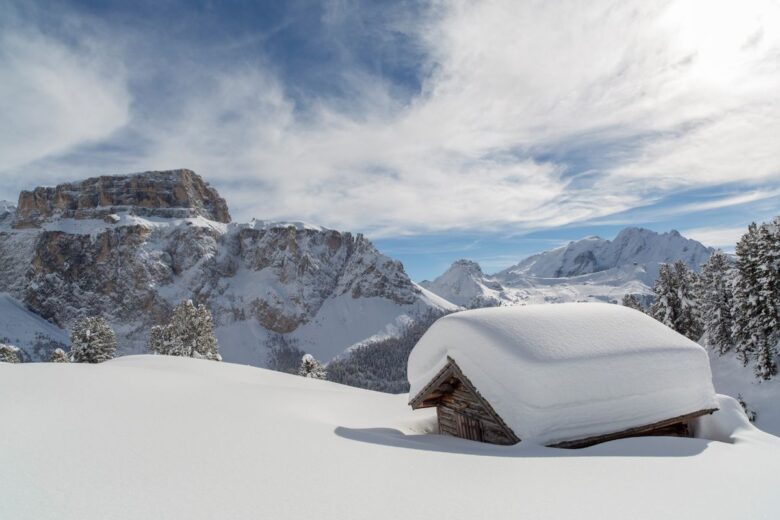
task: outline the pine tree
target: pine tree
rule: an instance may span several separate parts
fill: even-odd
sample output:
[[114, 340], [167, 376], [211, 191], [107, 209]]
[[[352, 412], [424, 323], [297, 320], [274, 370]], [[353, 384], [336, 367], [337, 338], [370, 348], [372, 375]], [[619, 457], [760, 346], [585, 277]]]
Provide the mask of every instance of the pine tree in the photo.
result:
[[677, 295], [677, 300], [679, 303], [679, 311], [673, 328], [678, 332], [695, 341], [699, 340], [703, 332], [696, 295], [696, 290], [698, 283], [698, 277], [696, 273], [689, 269], [686, 263], [681, 260], [674, 262], [674, 276]]
[[266, 361], [267, 367], [272, 370], [293, 374], [297, 374], [301, 361], [302, 357], [306, 354], [298, 348], [298, 341], [294, 338], [290, 338], [278, 333], [274, 333], [269, 336], [265, 343], [266, 348], [268, 349]]
[[754, 222], [749, 226], [748, 231], [739, 241], [736, 248], [737, 262], [737, 274], [734, 285], [734, 302], [733, 307], [734, 325], [732, 331], [737, 352], [743, 364], [747, 365], [751, 359], [755, 362], [755, 371], [758, 378], [769, 379], [777, 373], [775, 358], [780, 331], [778, 325], [778, 305], [780, 301], [777, 258], [780, 254], [780, 238], [776, 219], [772, 224], [757, 226]]
[[175, 308], [170, 322], [166, 325], [152, 327], [147, 345], [147, 350], [158, 354], [189, 357], [221, 361], [218, 345], [214, 332], [214, 326], [210, 311], [203, 305], [195, 306], [191, 300], [185, 300]]
[[87, 317], [76, 322], [71, 333], [71, 358], [73, 362], [84, 363], [98, 363], [112, 359], [115, 354], [117, 344], [115, 334], [106, 320], [101, 317]]
[[0, 343], [0, 362], [11, 363], [21, 363], [20, 349], [12, 345]]
[[780, 325], [778, 321], [778, 313], [780, 308], [780, 220], [776, 218], [770, 223], [762, 224], [759, 229], [758, 245], [759, 295], [759, 302], [761, 313], [758, 320], [763, 331], [763, 339], [759, 344], [756, 352], [755, 367], [756, 375], [763, 379], [769, 379], [778, 372], [775, 360], [778, 342], [780, 341]]
[[757, 301], [756, 295], [758, 291], [758, 266], [757, 247], [758, 227], [755, 223], [751, 223], [747, 231], [740, 239], [735, 247], [736, 261], [736, 273], [733, 285], [733, 294], [732, 315], [734, 320], [732, 328], [732, 336], [737, 354], [743, 365], [747, 365], [756, 349], [756, 340], [754, 333], [752, 320], [757, 313], [756, 307]]
[[49, 362], [60, 363], [66, 363], [70, 361], [65, 351], [61, 348], [56, 348], [51, 354], [49, 358]]
[[722, 355], [733, 347], [732, 329], [735, 324], [732, 316], [734, 272], [732, 264], [726, 254], [719, 250], [714, 252], [702, 268], [697, 291], [700, 308], [700, 313], [707, 346]]
[[666, 264], [661, 264], [658, 277], [654, 285], [655, 300], [650, 310], [650, 315], [667, 326], [693, 340], [698, 340], [702, 333], [702, 328], [698, 310], [696, 297], [697, 275], [682, 261], [676, 261], [673, 266]]
[[326, 379], [327, 373], [324, 367], [310, 354], [305, 354], [302, 358], [298, 371], [298, 375], [309, 378], [320, 379]]
[[653, 291], [655, 295], [655, 299], [650, 309], [650, 315], [657, 320], [674, 330], [679, 320], [680, 309], [681, 305], [678, 299], [678, 295], [674, 273], [669, 264], [661, 264], [659, 268], [659, 274], [654, 284]]
[[625, 294], [621, 301], [621, 305], [630, 308], [643, 312], [645, 312], [644, 308], [641, 304], [636, 296], [632, 294]]

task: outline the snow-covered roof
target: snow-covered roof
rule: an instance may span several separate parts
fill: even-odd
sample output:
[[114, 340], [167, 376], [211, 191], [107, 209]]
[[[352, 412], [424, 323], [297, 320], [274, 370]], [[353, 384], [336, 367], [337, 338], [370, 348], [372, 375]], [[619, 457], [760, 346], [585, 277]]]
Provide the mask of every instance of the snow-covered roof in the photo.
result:
[[717, 408], [707, 353], [702, 347], [642, 313], [619, 305], [596, 303], [565, 303], [480, 309], [451, 314], [437, 321], [420, 340], [411, 353], [408, 366], [411, 398], [417, 396], [451, 358], [475, 387], [520, 439], [547, 444], [620, 431], [707, 409]]

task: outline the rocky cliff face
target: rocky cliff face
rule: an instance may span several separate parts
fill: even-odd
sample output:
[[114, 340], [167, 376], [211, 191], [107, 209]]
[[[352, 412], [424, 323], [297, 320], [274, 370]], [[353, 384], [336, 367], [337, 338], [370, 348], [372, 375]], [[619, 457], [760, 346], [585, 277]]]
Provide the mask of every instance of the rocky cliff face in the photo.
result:
[[20, 194], [16, 211], [18, 227], [35, 226], [52, 217], [84, 219], [89, 218], [103, 218], [113, 213], [131, 210], [137, 215], [165, 217], [190, 217], [199, 216], [225, 224], [231, 220], [225, 201], [194, 172], [184, 169], [179, 170], [146, 172], [139, 174], [96, 177], [73, 183], [62, 184], [55, 187], [39, 187], [31, 191], [24, 191]]
[[[225, 358], [262, 365], [265, 354], [262, 344], [270, 335], [281, 334], [303, 343], [302, 348], [326, 359], [331, 356], [413, 314], [437, 307], [406, 275], [401, 264], [379, 253], [364, 236], [294, 223], [230, 223], [226, 203], [192, 171], [180, 170], [90, 179], [81, 182], [23, 192], [14, 216], [0, 221], [0, 291], [7, 292], [38, 315], [66, 329], [80, 316], [103, 315], [116, 327], [123, 353], [141, 352], [150, 327], [166, 320], [175, 304], [188, 297], [210, 306], [229, 355]], [[361, 329], [347, 326], [356, 319], [370, 325]]]

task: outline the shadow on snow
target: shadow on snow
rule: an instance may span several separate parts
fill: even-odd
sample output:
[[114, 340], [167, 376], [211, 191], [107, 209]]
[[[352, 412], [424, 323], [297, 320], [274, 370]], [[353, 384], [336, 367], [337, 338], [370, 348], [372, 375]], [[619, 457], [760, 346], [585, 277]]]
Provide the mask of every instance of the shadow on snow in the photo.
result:
[[715, 441], [697, 438], [663, 437], [638, 437], [616, 440], [581, 449], [562, 449], [522, 443], [512, 446], [500, 446], [462, 439], [450, 436], [435, 434], [406, 434], [393, 428], [367, 428], [359, 429], [338, 426], [333, 433], [343, 438], [355, 441], [398, 448], [481, 456], [526, 458], [533, 457], [679, 457], [690, 457], [702, 453], [710, 443]]

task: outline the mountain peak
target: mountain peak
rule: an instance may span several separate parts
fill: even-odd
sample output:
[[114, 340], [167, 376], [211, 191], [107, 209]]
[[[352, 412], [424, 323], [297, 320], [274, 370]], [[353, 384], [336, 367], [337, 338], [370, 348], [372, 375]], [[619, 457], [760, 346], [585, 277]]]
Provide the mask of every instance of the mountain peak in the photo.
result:
[[480, 265], [476, 262], [471, 260], [465, 259], [458, 259], [450, 266], [449, 271], [456, 270], [462, 270], [468, 273], [473, 274], [482, 275], [483, 273]]
[[186, 217], [199, 216], [219, 222], [230, 223], [230, 215], [225, 200], [197, 174], [187, 169], [152, 171], [122, 175], [109, 175], [90, 178], [80, 181], [61, 184], [54, 187], [38, 187], [31, 191], [21, 191], [17, 207], [16, 215], [22, 227], [36, 225], [40, 221], [59, 216], [65, 218], [104, 218], [111, 213], [130, 210], [146, 216], [171, 217]]

